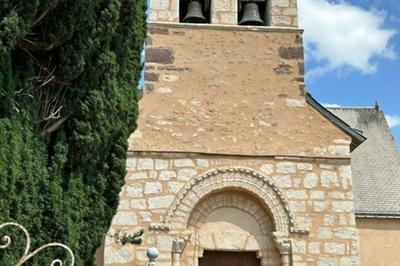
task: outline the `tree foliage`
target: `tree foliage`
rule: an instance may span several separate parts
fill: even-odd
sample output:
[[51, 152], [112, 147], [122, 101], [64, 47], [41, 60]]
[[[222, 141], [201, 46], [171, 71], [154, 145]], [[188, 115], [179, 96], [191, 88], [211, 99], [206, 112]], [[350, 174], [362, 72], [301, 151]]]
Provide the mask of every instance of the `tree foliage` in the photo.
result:
[[[124, 176], [128, 136], [136, 128], [137, 108], [136, 88], [141, 71], [140, 56], [145, 35], [145, 0], [1, 0], [0, 5], [0, 222], [16, 221], [27, 227], [34, 239], [33, 248], [48, 242], [58, 241], [71, 246], [77, 258], [77, 265], [93, 265], [93, 256], [109, 226], [117, 207]], [[24, 243], [22, 236], [15, 231], [17, 235], [11, 248], [0, 252], [0, 265], [12, 265], [22, 254]], [[44, 265], [56, 256], [65, 256], [63, 252], [57, 249], [41, 254], [32, 264]]]

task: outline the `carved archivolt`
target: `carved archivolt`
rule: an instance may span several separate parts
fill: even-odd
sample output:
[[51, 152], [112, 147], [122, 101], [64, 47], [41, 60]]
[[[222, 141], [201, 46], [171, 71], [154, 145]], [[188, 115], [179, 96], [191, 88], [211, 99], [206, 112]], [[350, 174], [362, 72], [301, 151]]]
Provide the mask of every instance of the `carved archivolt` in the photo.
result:
[[288, 237], [289, 233], [304, 232], [296, 228], [294, 216], [290, 211], [287, 201], [284, 198], [282, 193], [267, 177], [248, 168], [240, 167], [229, 167], [209, 171], [190, 180], [179, 192], [170, 207], [164, 219], [164, 225], [168, 225], [170, 229], [183, 229], [187, 228], [190, 216], [196, 205], [206, 196], [212, 193], [225, 190], [240, 190], [251, 194], [259, 200], [269, 212], [274, 222], [275, 231], [279, 237]]

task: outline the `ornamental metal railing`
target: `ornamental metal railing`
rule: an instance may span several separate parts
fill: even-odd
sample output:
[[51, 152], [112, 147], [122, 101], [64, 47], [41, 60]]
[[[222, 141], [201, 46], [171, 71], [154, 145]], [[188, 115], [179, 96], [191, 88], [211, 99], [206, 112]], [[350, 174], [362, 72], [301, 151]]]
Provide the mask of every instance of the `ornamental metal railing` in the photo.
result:
[[[17, 223], [13, 222], [7, 222], [9, 223], [4, 223], [0, 225], [0, 250], [4, 250], [11, 246], [12, 240], [11, 236], [1, 234], [1, 230], [5, 229], [7, 227], [15, 227], [19, 229], [25, 234], [26, 244], [24, 252], [22, 256], [19, 260], [14, 266], [21, 266], [40, 252], [47, 248], [54, 247], [58, 247], [62, 248], [67, 251], [67, 252], [70, 257], [71, 261], [69, 265], [74, 266], [75, 262], [75, 258], [73, 253], [71, 249], [67, 246], [63, 244], [59, 243], [52, 243], [46, 244], [42, 246], [31, 252], [30, 253], [31, 243], [31, 238], [29, 233], [25, 227]], [[153, 247], [148, 249], [146, 254], [149, 260], [149, 266], [156, 266], [155, 261], [158, 256], [159, 256], [159, 252], [157, 248]], [[59, 259], [55, 259], [51, 262], [50, 266], [64, 266], [63, 261]]]
[[[58, 247], [62, 248], [67, 251], [67, 252], [70, 257], [71, 261], [69, 265], [74, 266], [75, 262], [75, 258], [73, 253], [71, 249], [67, 246], [63, 244], [59, 243], [52, 243], [46, 244], [42, 246], [31, 252], [30, 253], [31, 243], [31, 239], [29, 233], [25, 227], [17, 223], [13, 222], [9, 222], [0, 225], [0, 231], [7, 227], [15, 227], [23, 231], [26, 240], [26, 244], [24, 252], [22, 256], [19, 260], [14, 266], [21, 266], [40, 252], [47, 248], [54, 247]], [[2, 235], [0, 232], [0, 249], [6, 249], [11, 245], [12, 239], [9, 235]], [[55, 259], [51, 262], [50, 266], [64, 266], [63, 261], [59, 259]]]

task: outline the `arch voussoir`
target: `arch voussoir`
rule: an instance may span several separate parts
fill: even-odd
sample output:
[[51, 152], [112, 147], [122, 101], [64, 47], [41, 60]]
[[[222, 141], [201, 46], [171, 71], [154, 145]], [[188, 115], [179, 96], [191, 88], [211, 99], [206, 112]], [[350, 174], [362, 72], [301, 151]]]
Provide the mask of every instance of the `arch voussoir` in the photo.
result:
[[[282, 193], [267, 177], [248, 168], [240, 167], [232, 167], [228, 168], [222, 168], [209, 171], [192, 179], [180, 190], [167, 213], [164, 219], [164, 223], [168, 224], [174, 228], [181, 228], [187, 226], [190, 217], [197, 204], [205, 197], [210, 194], [227, 189], [231, 189], [244, 190], [248, 193], [252, 194], [261, 201], [272, 217], [275, 231], [280, 235], [287, 236], [296, 228], [294, 217], [289, 208], [289, 206]], [[227, 201], [222, 198], [217, 198], [213, 204], [218, 205], [218, 201]], [[254, 209], [254, 216], [257, 212], [261, 216], [261, 211], [256, 212]], [[194, 219], [201, 223], [200, 219]], [[198, 212], [200, 218], [202, 214]]]

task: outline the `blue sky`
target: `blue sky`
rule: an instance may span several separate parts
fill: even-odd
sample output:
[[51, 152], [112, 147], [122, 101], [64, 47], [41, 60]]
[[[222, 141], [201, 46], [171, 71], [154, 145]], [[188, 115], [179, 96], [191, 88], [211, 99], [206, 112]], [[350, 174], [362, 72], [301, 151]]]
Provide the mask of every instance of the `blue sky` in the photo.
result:
[[305, 29], [304, 37], [306, 50], [306, 81], [309, 92], [322, 103], [331, 105], [350, 106], [358, 106], [362, 107], [373, 106], [375, 101], [379, 101], [381, 106], [387, 117], [398, 145], [400, 148], [400, 0], [357, 0], [339, 1], [317, 0], [298, 0], [300, 21], [300, 26]]

